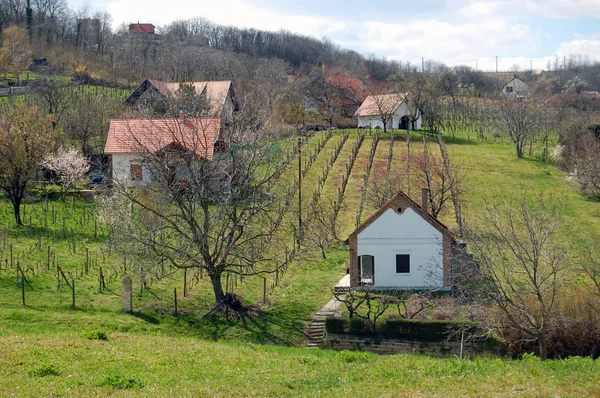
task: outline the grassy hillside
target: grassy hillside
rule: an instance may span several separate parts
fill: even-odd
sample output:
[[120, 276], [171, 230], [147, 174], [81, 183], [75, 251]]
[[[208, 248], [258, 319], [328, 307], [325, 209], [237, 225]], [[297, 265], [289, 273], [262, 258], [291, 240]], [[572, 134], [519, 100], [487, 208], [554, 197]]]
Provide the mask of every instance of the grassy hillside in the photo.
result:
[[[600, 395], [597, 384], [598, 361], [579, 359], [541, 363], [533, 359], [518, 362], [483, 359], [467, 362], [410, 356], [379, 357], [357, 353], [339, 353], [277, 347], [302, 345], [304, 328], [311, 315], [331, 298], [331, 288], [344, 273], [347, 251], [339, 245], [329, 250], [327, 261], [321, 261], [317, 252], [310, 252], [277, 279], [268, 275], [266, 303], [263, 296], [264, 281], [261, 277], [229, 280], [230, 288], [255, 308], [254, 313], [233, 320], [222, 317], [202, 318], [214, 302], [208, 278], [192, 272], [186, 275], [189, 294], [182, 298], [184, 273], [172, 270], [151, 276], [148, 287], [140, 286], [139, 266], [127, 253], [115, 252], [108, 235], [96, 218], [95, 204], [44, 199], [41, 193], [29, 197], [24, 209], [24, 227], [14, 227], [8, 199], [0, 197], [0, 395], [37, 396], [50, 394], [72, 396], [106, 395], [283, 396], [351, 396], [480, 395], [571, 396]], [[549, 164], [536, 160], [541, 148], [534, 147], [531, 159], [517, 159], [513, 147], [497, 139], [478, 141], [461, 135], [446, 138], [453, 161], [467, 170], [469, 183], [464, 209], [467, 222], [473, 225], [480, 223], [486, 202], [510, 198], [524, 188], [563, 195], [568, 222], [590, 233], [600, 233], [600, 204], [581, 197], [567, 184], [564, 174]], [[373, 137], [368, 133], [357, 153], [342, 204], [340, 216], [343, 238], [353, 230]], [[320, 199], [335, 198], [358, 132], [352, 131], [330, 170]], [[318, 178], [342, 135], [336, 131], [319, 153], [303, 181], [304, 207], [308, 206]], [[134, 314], [121, 313], [120, 282], [126, 273], [134, 278]], [[392, 172], [402, 176], [406, 169], [406, 132], [399, 132], [394, 143]], [[385, 169], [390, 133], [380, 139], [372, 167]], [[62, 269], [70, 283], [75, 283], [76, 307], [71, 307], [72, 291], [63, 279], [58, 289], [57, 266]], [[316, 148], [326, 133], [313, 134], [304, 149], [305, 156]], [[25, 294], [26, 306], [22, 306], [22, 290], [17, 281], [17, 264], [26, 274]], [[456, 224], [450, 206], [441, 213], [441, 219], [453, 229]], [[421, 135], [412, 135], [411, 154], [422, 152]], [[173, 316], [174, 287], [178, 293], [179, 316]], [[294, 161], [285, 175], [291, 182], [298, 170]], [[109, 336], [108, 341], [87, 340], [99, 331]], [[375, 209], [366, 202], [362, 215], [364, 221]], [[420, 187], [412, 185], [413, 200], [420, 201]], [[107, 287], [100, 292], [100, 267]], [[429, 151], [437, 152], [437, 143], [429, 140]]]
[[534, 358], [517, 361], [494, 359], [478, 359], [471, 361], [431, 358], [415, 355], [376, 356], [369, 353], [314, 350], [235, 343], [208, 342], [194, 338], [154, 336], [143, 334], [111, 333], [107, 341], [90, 340], [83, 335], [74, 333], [48, 334], [15, 334], [0, 327], [0, 395], [25, 397], [42, 396], [216, 396], [347, 397], [420, 396], [598, 396], [600, 391], [597, 380], [600, 369], [600, 362], [585, 358], [571, 358], [566, 360], [542, 362]]

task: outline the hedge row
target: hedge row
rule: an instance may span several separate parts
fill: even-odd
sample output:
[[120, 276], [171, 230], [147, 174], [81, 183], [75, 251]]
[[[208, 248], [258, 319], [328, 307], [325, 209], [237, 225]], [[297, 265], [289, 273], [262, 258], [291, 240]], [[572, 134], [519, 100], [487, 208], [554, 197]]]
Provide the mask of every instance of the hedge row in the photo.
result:
[[476, 324], [469, 322], [438, 320], [387, 319], [379, 324], [375, 330], [367, 320], [357, 318], [347, 319], [330, 317], [326, 319], [326, 329], [328, 333], [335, 334], [349, 334], [357, 336], [382, 336], [386, 338], [398, 338], [396, 339], [436, 342], [446, 341], [451, 336], [453, 331], [464, 330], [471, 333], [478, 332]]

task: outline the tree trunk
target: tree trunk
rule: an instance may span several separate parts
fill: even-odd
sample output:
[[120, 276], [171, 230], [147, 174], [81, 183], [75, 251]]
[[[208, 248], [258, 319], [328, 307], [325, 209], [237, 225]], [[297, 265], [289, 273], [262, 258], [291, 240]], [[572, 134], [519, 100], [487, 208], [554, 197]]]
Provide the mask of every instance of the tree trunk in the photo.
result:
[[324, 260], [326, 260], [326, 257], [325, 250], [322, 246], [321, 248], [321, 252], [323, 261]]
[[21, 215], [20, 214], [20, 210], [21, 198], [15, 198], [12, 200], [13, 204], [15, 220], [17, 225], [22, 225]]
[[213, 290], [215, 297], [215, 304], [219, 304], [222, 303], [225, 298], [225, 295], [222, 288], [221, 276], [222, 274], [221, 272], [217, 272], [215, 271], [209, 275], [212, 284]]
[[546, 336], [543, 332], [542, 334], [538, 335], [539, 353], [540, 357], [542, 360], [546, 360], [548, 355], [547, 349], [547, 345]]

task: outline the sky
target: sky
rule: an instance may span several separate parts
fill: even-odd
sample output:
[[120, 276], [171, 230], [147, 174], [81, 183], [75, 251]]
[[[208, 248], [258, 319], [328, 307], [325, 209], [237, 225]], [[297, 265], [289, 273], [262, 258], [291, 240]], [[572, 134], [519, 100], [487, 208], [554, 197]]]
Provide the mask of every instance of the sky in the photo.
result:
[[473, 0], [327, 0], [171, 0], [167, 2], [160, 0], [67, 0], [70, 8], [76, 11], [87, 5], [94, 11], [109, 11], [115, 28], [124, 23], [144, 22], [164, 27], [174, 20], [202, 17], [220, 24], [274, 31], [282, 29], [318, 38], [327, 37], [342, 47], [367, 55], [373, 54], [420, 65], [422, 58], [440, 61], [450, 66], [467, 65], [483, 70], [495, 70], [497, 55], [499, 70], [509, 71], [517, 66], [522, 70], [546, 68], [548, 61], [574, 54], [588, 56], [590, 60], [600, 61], [600, 0], [497, 0], [493, 1]]

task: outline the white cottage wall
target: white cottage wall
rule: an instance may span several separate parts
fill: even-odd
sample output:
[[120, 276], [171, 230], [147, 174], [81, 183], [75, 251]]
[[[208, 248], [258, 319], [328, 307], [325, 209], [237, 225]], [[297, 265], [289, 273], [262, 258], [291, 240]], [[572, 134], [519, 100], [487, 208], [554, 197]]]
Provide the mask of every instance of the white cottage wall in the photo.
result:
[[[410, 117], [411, 112], [407, 104], [403, 101], [393, 114], [388, 120], [386, 128], [389, 129], [399, 129], [401, 117], [407, 115]], [[378, 115], [373, 116], [368, 116], [358, 117], [358, 127], [369, 127], [374, 128], [378, 127], [382, 129], [384, 128], [383, 123]], [[421, 127], [421, 117], [415, 122], [415, 129], [420, 131]]]
[[[401, 214], [396, 213], [393, 209], [388, 209], [376, 220], [361, 232], [358, 236], [358, 255], [374, 255], [375, 281], [373, 287], [411, 288], [438, 287], [443, 287], [443, 278], [442, 233], [437, 230], [412, 209], [408, 208]], [[410, 254], [410, 273], [396, 273], [396, 254]]]
[[146, 166], [142, 165], [142, 181], [135, 181], [131, 179], [131, 164], [141, 164], [139, 161], [139, 155], [131, 153], [114, 153], [112, 156], [112, 177], [115, 182], [126, 186], [145, 185], [149, 184], [151, 180], [150, 173]]

